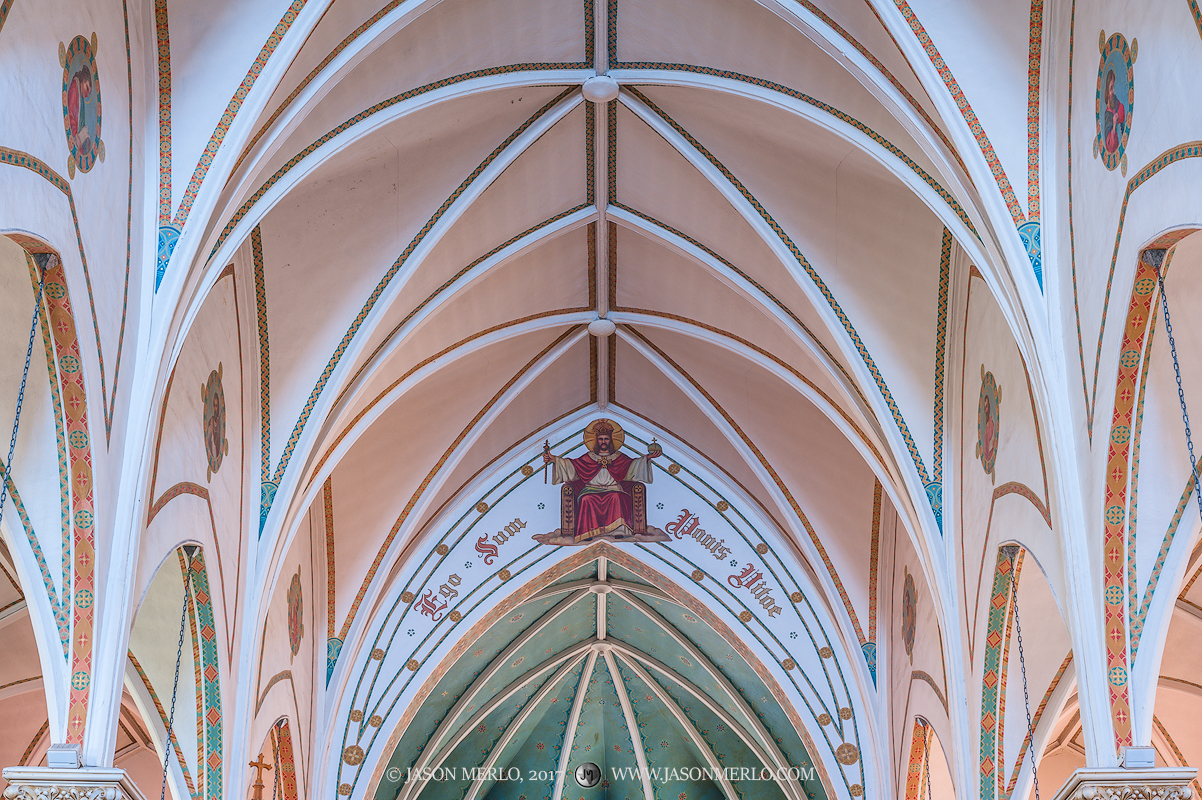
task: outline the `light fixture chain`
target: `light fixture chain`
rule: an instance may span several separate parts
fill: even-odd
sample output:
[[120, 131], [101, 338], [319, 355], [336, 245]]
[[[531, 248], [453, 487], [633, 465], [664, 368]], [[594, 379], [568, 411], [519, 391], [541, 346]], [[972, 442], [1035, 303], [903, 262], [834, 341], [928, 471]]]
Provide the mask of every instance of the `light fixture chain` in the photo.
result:
[[[1196, 481], [1197, 473], [1197, 467], [1188, 412], [1183, 387], [1182, 378], [1173, 331], [1164, 281], [1159, 266], [1155, 266], [1160, 295], [1160, 302], [1162, 309], [1174, 367], [1178, 396], [1182, 415], [1191, 471], [1191, 479]], [[1196, 485], [1194, 493], [1199, 510], [1200, 518], [1202, 518], [1202, 494]]]
[[0, 521], [2, 521], [3, 511], [7, 499], [9, 482], [12, 478], [13, 461], [25, 391], [31, 363], [31, 358], [44, 291], [45, 281], [45, 269], [39, 267], [39, 279], [24, 366], [16, 403], [14, 420], [7, 457], [3, 467], [5, 480], [0, 481]]
[[1017, 599], [1017, 587], [1015, 586], [1014, 608], [1013, 608], [1021, 672], [1022, 676], [1028, 732], [1027, 737], [1027, 749], [1031, 757], [1034, 794], [1035, 800], [1039, 800], [1039, 790], [1033, 726], [1029, 702], [1029, 696], [1020, 618]]
[[169, 761], [172, 747], [173, 727], [179, 681], [180, 670], [189, 596], [188, 589], [188, 578], [185, 573], [184, 580], [184, 598], [181, 613], [181, 620], [173, 687], [170, 711], [167, 722], [166, 731], [166, 739], [164, 746], [163, 775], [160, 800], [165, 800], [166, 784]]

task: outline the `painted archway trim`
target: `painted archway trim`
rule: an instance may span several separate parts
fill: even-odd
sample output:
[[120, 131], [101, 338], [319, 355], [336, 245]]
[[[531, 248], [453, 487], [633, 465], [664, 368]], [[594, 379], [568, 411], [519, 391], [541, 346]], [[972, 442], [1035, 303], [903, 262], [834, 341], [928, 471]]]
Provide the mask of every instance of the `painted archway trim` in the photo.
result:
[[853, 350], [863, 366], [863, 378], [876, 386], [887, 413], [892, 419], [913, 464], [915, 474], [929, 503], [937, 528], [941, 509], [931, 495], [933, 484], [920, 453], [901, 412], [875, 362], [851, 322], [820, 275], [784, 230], [736, 177], [694, 137], [638, 91], [627, 86], [618, 99], [659, 134], [706, 178], [734, 207], [776, 255], [798, 284], [810, 297], [816, 309], [824, 316], [831, 332], [842, 332], [841, 343]]
[[584, 100], [574, 88], [569, 88], [547, 102], [502, 142], [473, 170], [447, 199], [384, 274], [330, 357], [296, 423], [270, 479], [263, 484], [260, 534], [265, 526], [272, 502], [309, 418], [318, 405], [323, 390], [342, 362], [342, 357], [348, 353], [354, 356], [361, 345], [353, 346], [360, 329], [372, 330], [385, 309], [428, 254], [472, 203], [531, 143]]
[[[426, 478], [405, 506], [382, 543], [376, 557], [367, 572], [339, 632], [338, 641], [345, 643], [352, 629], [358, 609], [367, 596], [376, 573], [384, 562], [398, 534], [415, 509], [422, 510], [429, 501], [421, 502], [427, 491], [433, 488], [432, 496], [442, 484], [435, 479], [443, 472], [443, 481], [475, 438], [474, 433], [481, 422], [487, 417], [494, 417], [512, 401], [522, 389], [554, 359], [547, 357], [554, 352], [566, 350], [586, 335], [584, 329], [577, 326], [568, 329], [523, 367], [501, 388], [469, 423], [432, 467]], [[337, 661], [337, 654], [331, 653], [332, 657]]]
[[[814, 549], [814, 553], [825, 566], [833, 588], [842, 600], [848, 619], [862, 648], [867, 640], [850, 599], [825, 548], [801, 507], [778, 474], [758, 448], [731, 417], [703, 387], [656, 345], [634, 329], [620, 328], [619, 335], [662, 372], [705, 412], [714, 411], [726, 424], [718, 424], [732, 446], [739, 452], [767, 486], [776, 487], [782, 507], [792, 509]], [[811, 555], [806, 560], [813, 560]]]
[[[1202, 157], [1202, 140], [1194, 140], [1165, 150], [1132, 176], [1127, 182], [1121, 206], [1103, 301], [1095, 359], [1092, 389], [1086, 386], [1085, 354], [1081, 328], [1079, 304], [1074, 293], [1074, 311], [1076, 319], [1082, 374], [1082, 384], [1086, 399], [1087, 417], [1087, 428], [1092, 433], [1094, 424], [1104, 336], [1107, 322], [1108, 312], [1128, 205], [1133, 194], [1153, 177], [1171, 165], [1190, 158]], [[1188, 227], [1170, 232], [1158, 242], [1151, 243], [1146, 247], [1169, 247], [1198, 228]], [[1074, 261], [1074, 289], [1075, 293], [1075, 265]]]

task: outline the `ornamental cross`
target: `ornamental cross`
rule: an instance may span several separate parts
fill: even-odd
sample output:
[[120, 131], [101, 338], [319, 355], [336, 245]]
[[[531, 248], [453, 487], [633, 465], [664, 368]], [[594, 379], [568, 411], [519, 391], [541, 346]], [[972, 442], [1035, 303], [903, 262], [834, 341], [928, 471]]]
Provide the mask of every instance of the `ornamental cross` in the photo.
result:
[[252, 786], [253, 793], [252, 800], [262, 800], [262, 791], [265, 785], [262, 781], [262, 776], [261, 774], [263, 769], [271, 770], [272, 766], [264, 761], [263, 753], [260, 753], [257, 761], [248, 763], [250, 767], [256, 768], [255, 782]]

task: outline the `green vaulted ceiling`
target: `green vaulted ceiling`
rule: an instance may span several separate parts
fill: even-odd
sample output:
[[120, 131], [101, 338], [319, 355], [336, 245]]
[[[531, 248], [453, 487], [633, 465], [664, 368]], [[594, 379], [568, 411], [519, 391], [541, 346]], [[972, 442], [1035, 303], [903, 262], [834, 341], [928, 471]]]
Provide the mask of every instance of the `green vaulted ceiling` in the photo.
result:
[[[659, 591], [602, 558], [548, 587], [488, 629], [442, 677], [395, 748], [376, 793], [378, 800], [461, 800], [466, 797], [505, 800], [602, 800], [703, 800], [727, 797], [802, 800], [826, 796], [805, 746], [751, 665], [713, 628]], [[594, 787], [581, 786], [574, 777], [578, 765], [597, 764], [603, 777]]]

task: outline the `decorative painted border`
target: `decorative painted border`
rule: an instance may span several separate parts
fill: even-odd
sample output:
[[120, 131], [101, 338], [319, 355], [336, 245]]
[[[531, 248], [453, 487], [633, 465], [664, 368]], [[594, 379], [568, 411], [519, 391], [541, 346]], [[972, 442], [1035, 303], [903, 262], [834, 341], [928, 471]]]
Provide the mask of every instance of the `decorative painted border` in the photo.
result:
[[781, 478], [764, 455], [733, 418], [700, 383], [690, 375], [666, 353], [644, 335], [635, 329], [627, 328], [629, 332], [653, 350], [687, 380], [719, 413], [753, 452], [762, 465], [766, 469], [802, 524], [824, 564], [838, 592], [861, 646], [867, 641], [855, 610], [832, 561], [823, 544], [803, 510]]
[[[902, 150], [873, 129], [837, 108], [796, 90], [769, 80], [736, 72], [714, 68], [673, 62], [619, 62], [613, 69], [669, 71], [685, 72], [737, 81], [774, 91], [810, 105], [859, 130], [904, 164], [936, 193], [979, 240], [980, 236], [966, 213], [954, 196]], [[631, 86], [624, 86], [678, 130], [684, 131], [643, 94]], [[713, 162], [707, 150], [697, 146]], [[714, 164], [726, 174], [726, 169], [718, 163]], [[693, 143], [692, 136], [684, 135]], [[753, 199], [758, 209], [760, 204]], [[737, 185], [742, 191], [742, 183]]]
[[163, 226], [171, 224], [172, 190], [171, 119], [172, 87], [171, 76], [170, 45], [167, 0], [155, 0], [154, 12], [157, 50], [159, 150], [159, 196], [158, 211], [159, 225]]
[[916, 716], [911, 737], [911, 745], [909, 754], [904, 796], [905, 800], [922, 800], [925, 796], [923, 789], [929, 782], [930, 778], [928, 769], [929, 743], [931, 732], [930, 726]]
[[181, 230], [185, 224], [200, 187], [217, 152], [242, 105], [268, 61], [308, 0], [292, 0], [292, 3], [262, 47], [240, 85], [236, 90], [203, 152], [178, 207], [172, 224]]
[[1106, 488], [1103, 515], [1103, 600], [1110, 707], [1115, 736], [1115, 749], [1132, 744], [1132, 725], [1129, 695], [1128, 633], [1124, 605], [1126, 574], [1135, 564], [1128, 565], [1126, 526], [1128, 493], [1130, 488], [1133, 415], [1143, 349], [1157, 284], [1156, 269], [1141, 257], [1137, 263], [1116, 378], [1115, 396], [1105, 472]]
[[814, 283], [840, 321], [851, 342], [855, 346], [878, 388], [893, 417], [895, 424], [902, 435], [919, 476], [925, 487], [932, 483], [920, 453], [897, 404], [888, 388], [878, 367], [851, 322], [819, 274], [784, 230], [771, 216], [767, 210], [723, 164], [687, 131], [636, 89], [627, 86], [628, 91], [635, 96], [683, 137], [717, 169], [721, 172], [734, 188], [739, 191], [773, 230]]
[[1009, 645], [1008, 629], [1013, 617], [1013, 603], [1024, 551], [1017, 545], [1005, 545], [999, 549], [989, 607], [989, 614], [983, 661], [980, 727], [980, 800], [993, 800], [998, 791], [999, 776], [1004, 768], [1001, 752], [1001, 726], [1004, 717], [1005, 667], [1002, 658], [1003, 645]]
[[277, 769], [275, 779], [276, 786], [283, 800], [298, 800], [299, 796], [296, 775], [297, 771], [294, 757], [292, 739], [288, 720], [284, 717], [272, 727], [272, 742]]
[[[231, 170], [231, 174], [236, 173], [250, 152], [271, 126], [305, 89], [335, 58], [364, 33], [402, 3], [405, 0], [391, 0], [387, 4], [347, 36], [315, 67], [281, 103], [245, 146]], [[584, 0], [583, 4], [585, 23], [585, 59], [580, 62], [571, 62], [563, 66], [578, 68], [589, 68], [593, 66], [595, 42], [595, 34], [594, 5], [593, 0]], [[592, 111], [592, 104], [587, 107]]]
[[0, 30], [1, 32], [8, 15], [11, 10], [14, 0], [0, 0]]
[[[1196, 26], [1198, 29], [1200, 36], [1202, 36], [1202, 9], [1200, 9], [1198, 0], [1186, 0], [1188, 6]], [[0, 17], [0, 24], [2, 24], [2, 17]]]
[[[1070, 650], [1049, 685], [1031, 720], [1032, 731], [1038, 727], [1041, 718], [1053, 693], [1073, 659], [1072, 651]], [[1030, 736], [1024, 738], [1008, 783], [1002, 795], [1003, 800], [1009, 800], [1012, 796], [1031, 741]]]
[[[959, 108], [964, 119], [976, 141], [993, 175], [1007, 207], [1016, 226], [1026, 219], [1009, 180], [989, 139], [963, 91], [947, 66], [931, 38], [906, 0], [893, 0], [896, 6], [913, 32], [942, 79], [949, 93]], [[1033, 7], [1032, 18], [1036, 15]], [[1028, 119], [1029, 128], [1032, 122]]]
[[[260, 364], [261, 482], [266, 488], [270, 471], [270, 399], [269, 332], [267, 314], [267, 303], [265, 285], [265, 269], [260, 226], [256, 226], [251, 232], [251, 240], [253, 261]], [[260, 530], [264, 522], [260, 520]]]
[[[159, 698], [147, 674], [133, 653], [131, 650], [127, 654], [130, 662], [139, 676], [159, 715], [165, 732], [168, 730], [168, 715]], [[176, 736], [172, 728], [169, 737], [171, 746], [174, 752], [190, 796], [194, 798], [198, 798], [198, 792]]]
[[326, 685], [328, 686], [344, 641], [335, 635], [336, 605], [334, 517], [332, 479], [332, 475], [326, 479], [323, 488], [323, 501], [325, 533], [327, 579], [327, 660]]
[[[274, 494], [274, 488], [278, 486], [310, 415], [315, 407], [321, 393], [357, 332], [391, 281], [415, 249], [454, 202], [489, 165], [516, 139], [540, 118], [576, 89], [569, 87], [546, 103], [504, 140], [464, 179], [414, 237], [382, 277], [330, 357], [307, 401], [281, 454], [279, 462], [270, 481], [264, 481], [265, 490], [260, 516], [260, 530], [261, 534]], [[272, 485], [270, 498], [265, 489]]]
[[60, 258], [44, 271], [46, 303], [53, 329], [59, 376], [62, 386], [63, 407], [70, 465], [74, 562], [71, 600], [73, 609], [73, 635], [71, 651], [71, 685], [69, 691], [66, 742], [82, 743], [86, 723], [90, 690], [95, 589], [94, 501], [86, 384], [83, 377], [81, 353], [64, 271]]
[[1039, 145], [1040, 125], [1039, 121], [1040, 105], [1040, 84], [1042, 49], [1042, 35], [1044, 0], [1032, 0], [1030, 9], [1029, 28], [1027, 120], [1028, 152], [1027, 166], [1028, 218], [1037, 221], [1040, 217]]
[[936, 515], [942, 529], [942, 471], [945, 415], [944, 410], [946, 383], [945, 376], [947, 345], [947, 327], [949, 302], [950, 264], [953, 239], [950, 231], [944, 227], [940, 252], [935, 365], [934, 386], [934, 413], [932, 467], [932, 474], [928, 492], [937, 489], [940, 493], [938, 499], [932, 498], [932, 505], [937, 507]]
[[[1096, 353], [1092, 394], [1087, 389], [1087, 427], [1092, 433], [1097, 399], [1097, 388], [1101, 362], [1103, 340], [1121, 240], [1129, 201], [1134, 192], [1162, 170], [1179, 161], [1202, 156], [1202, 140], [1195, 140], [1166, 150], [1142, 168], [1128, 181], [1121, 207], [1105, 292]], [[1083, 389], [1086, 385], [1083, 343], [1079, 343], [1082, 353], [1082, 371]], [[1077, 325], [1080, 330], [1080, 315], [1077, 309]]]
[[219, 676], [219, 663], [215, 630], [216, 626], [202, 548], [197, 547], [194, 554], [188, 561], [188, 576], [190, 595], [195, 601], [201, 654], [204, 702], [198, 716], [203, 720], [205, 732], [203, 739], [206, 756], [204, 760], [205, 779], [204, 786], [206, 800], [219, 800], [223, 799], [222, 744], [222, 709]]
[[880, 532], [883, 488], [879, 480], [875, 478], [872, 510], [868, 591], [869, 595], [869, 620], [866, 641], [861, 646], [875, 683], [877, 675], [877, 651], [876, 642], [877, 634]]

